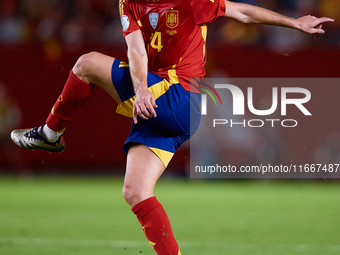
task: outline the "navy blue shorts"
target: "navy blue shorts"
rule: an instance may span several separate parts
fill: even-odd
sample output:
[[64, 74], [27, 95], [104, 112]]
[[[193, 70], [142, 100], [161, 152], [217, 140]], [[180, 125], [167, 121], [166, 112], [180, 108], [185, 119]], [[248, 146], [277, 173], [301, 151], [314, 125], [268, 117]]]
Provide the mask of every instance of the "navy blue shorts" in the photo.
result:
[[[161, 159], [166, 167], [169, 163], [176, 149], [180, 147], [182, 143], [189, 139], [197, 129], [200, 121], [200, 105], [201, 95], [186, 91], [179, 83], [173, 84], [155, 74], [148, 73], [148, 85], [149, 89], [153, 94], [156, 100], [158, 106], [155, 110], [157, 114], [156, 118], [143, 119], [138, 116], [138, 124], [132, 123], [131, 132], [123, 147], [126, 155], [132, 143], [139, 143], [147, 146]], [[133, 103], [135, 95], [128, 64], [122, 61], [116, 59], [113, 64], [112, 69], [112, 80], [115, 87], [122, 102], [117, 108], [116, 112], [129, 117], [133, 117]]]

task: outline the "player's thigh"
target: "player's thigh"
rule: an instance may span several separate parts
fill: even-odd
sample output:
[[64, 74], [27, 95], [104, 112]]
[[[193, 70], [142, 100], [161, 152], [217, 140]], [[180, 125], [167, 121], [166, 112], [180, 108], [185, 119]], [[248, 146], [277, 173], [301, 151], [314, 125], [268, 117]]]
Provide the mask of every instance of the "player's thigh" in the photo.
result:
[[73, 68], [73, 72], [82, 80], [89, 83], [94, 84], [100, 87], [110, 95], [117, 103], [122, 103], [115, 88], [112, 82], [111, 72], [113, 63], [116, 58], [96, 52], [91, 52], [81, 56]]
[[133, 206], [142, 201], [152, 196], [153, 196], [154, 187], [157, 181], [164, 171], [165, 169], [164, 165], [157, 155], [152, 152], [146, 145], [136, 144], [131, 146], [128, 152], [127, 157], [127, 163], [125, 176], [124, 183], [123, 193], [124, 197], [129, 204]]

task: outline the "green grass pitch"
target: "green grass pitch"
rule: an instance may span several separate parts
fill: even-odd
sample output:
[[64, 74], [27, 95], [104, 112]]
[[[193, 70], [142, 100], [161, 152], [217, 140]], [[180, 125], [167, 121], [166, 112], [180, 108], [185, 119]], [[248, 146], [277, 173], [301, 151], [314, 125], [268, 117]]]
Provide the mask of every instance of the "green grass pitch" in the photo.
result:
[[[198, 255], [250, 255], [313, 255], [340, 254], [340, 183], [325, 181], [310, 182], [300, 181], [291, 182], [283, 181], [206, 181], [161, 179], [156, 187], [155, 194], [167, 211], [183, 255], [193, 254]], [[20, 179], [0, 177], [0, 255], [70, 255], [155, 254], [143, 234], [137, 219], [121, 196], [122, 178], [42, 178]]]

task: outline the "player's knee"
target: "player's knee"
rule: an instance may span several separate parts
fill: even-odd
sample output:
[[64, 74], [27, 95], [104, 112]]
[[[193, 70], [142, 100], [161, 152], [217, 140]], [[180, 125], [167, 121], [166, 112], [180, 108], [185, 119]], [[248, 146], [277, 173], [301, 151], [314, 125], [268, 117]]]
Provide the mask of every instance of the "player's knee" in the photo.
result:
[[143, 196], [145, 196], [141, 190], [137, 187], [130, 185], [124, 184], [122, 192], [125, 200], [131, 207], [135, 205], [144, 200]]
[[131, 206], [133, 206], [134, 201], [137, 194], [136, 193], [135, 189], [132, 187], [128, 185], [124, 184], [123, 189], [122, 191], [124, 200]]
[[86, 82], [90, 82], [88, 80], [91, 75], [94, 64], [95, 65], [97, 57], [98, 57], [99, 53], [95, 52], [92, 52], [85, 54], [80, 57], [79, 58], [74, 66], [72, 70], [75, 75], [82, 80]]

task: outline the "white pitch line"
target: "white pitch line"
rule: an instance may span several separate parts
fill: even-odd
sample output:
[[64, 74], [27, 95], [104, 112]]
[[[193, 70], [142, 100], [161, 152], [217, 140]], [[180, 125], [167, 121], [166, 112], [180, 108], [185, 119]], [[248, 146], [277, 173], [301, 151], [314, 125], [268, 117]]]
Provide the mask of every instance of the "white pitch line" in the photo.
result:
[[[39, 238], [11, 237], [0, 237], [0, 245], [5, 246], [21, 245], [24, 246], [60, 246], [83, 247], [104, 247], [123, 248], [146, 247], [150, 247], [150, 244], [146, 241], [136, 241], [122, 240], [118, 241], [104, 240], [85, 240], [63, 239]], [[179, 247], [217, 247], [221, 249], [230, 249], [246, 251], [258, 250], [263, 249], [267, 250], [268, 249], [282, 251], [282, 250], [300, 252], [314, 251], [317, 249], [321, 249], [325, 252], [329, 252], [339, 254], [340, 252], [340, 245], [322, 244], [319, 245], [315, 244], [252, 244], [243, 243], [245, 244], [237, 243], [214, 243], [192, 242], [179, 242]]]

